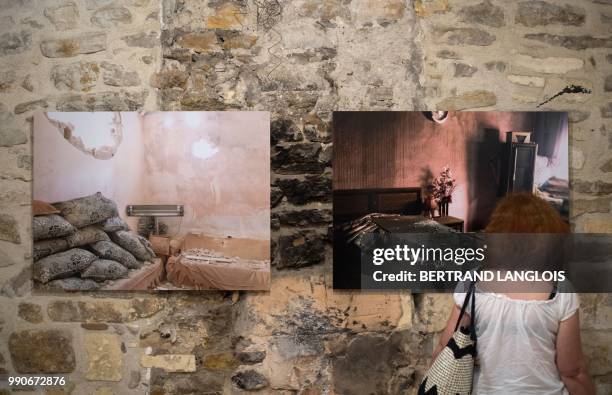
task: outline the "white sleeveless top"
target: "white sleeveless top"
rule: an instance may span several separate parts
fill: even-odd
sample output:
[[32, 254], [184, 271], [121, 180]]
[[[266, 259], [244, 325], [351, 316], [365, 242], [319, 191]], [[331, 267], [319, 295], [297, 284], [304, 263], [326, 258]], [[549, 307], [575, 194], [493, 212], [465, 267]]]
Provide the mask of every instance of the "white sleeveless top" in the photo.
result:
[[[553, 298], [548, 300], [516, 300], [502, 294], [478, 291], [475, 300], [478, 364], [475, 369], [473, 394], [484, 395], [567, 395], [568, 393], [561, 379], [555, 362], [556, 348], [556, 338], [560, 322], [571, 317], [579, 307], [578, 296], [574, 293], [557, 292]], [[455, 303], [461, 308], [465, 298], [465, 292], [454, 292]], [[460, 284], [457, 289], [467, 289]], [[559, 284], [559, 291], [563, 290]]]

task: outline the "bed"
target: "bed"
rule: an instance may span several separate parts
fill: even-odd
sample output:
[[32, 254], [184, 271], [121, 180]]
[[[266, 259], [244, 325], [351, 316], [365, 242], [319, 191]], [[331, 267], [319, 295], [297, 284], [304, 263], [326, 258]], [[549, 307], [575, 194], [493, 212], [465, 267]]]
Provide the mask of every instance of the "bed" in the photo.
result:
[[368, 235], [374, 232], [381, 233], [438, 233], [455, 232], [455, 230], [436, 221], [422, 216], [423, 207], [420, 187], [406, 187], [404, 188], [389, 188], [338, 190], [333, 191], [333, 215], [334, 219], [333, 234], [333, 249], [334, 288], [347, 289], [355, 289], [360, 288], [360, 270], [356, 269], [360, 265], [362, 241], [368, 239]]
[[166, 266], [167, 278], [174, 286], [185, 289], [210, 290], [268, 290], [270, 285], [270, 245], [268, 240], [259, 240], [235, 238], [219, 238], [203, 235], [190, 234], [185, 237], [179, 254], [169, 257]]

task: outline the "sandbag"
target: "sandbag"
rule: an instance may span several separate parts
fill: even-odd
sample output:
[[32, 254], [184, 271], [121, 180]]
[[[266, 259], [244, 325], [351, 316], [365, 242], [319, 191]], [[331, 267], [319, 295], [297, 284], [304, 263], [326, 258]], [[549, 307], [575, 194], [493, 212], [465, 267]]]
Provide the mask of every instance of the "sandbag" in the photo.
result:
[[40, 259], [49, 255], [68, 250], [69, 248], [68, 243], [65, 239], [59, 238], [55, 238], [53, 239], [49, 239], [37, 241], [33, 242], [33, 260], [36, 261]]
[[69, 277], [69, 278], [53, 280], [41, 286], [39, 290], [52, 291], [67, 291], [71, 292], [78, 291], [91, 291], [96, 290], [100, 288], [100, 284], [90, 279], [84, 279], [77, 277]]
[[130, 230], [128, 225], [121, 217], [115, 216], [117, 217], [112, 217], [107, 219], [100, 223], [101, 228], [106, 232], [113, 232], [121, 230]]
[[93, 262], [81, 272], [81, 278], [90, 279], [97, 281], [113, 280], [127, 277], [128, 273], [128, 269], [118, 262], [110, 260], [98, 259]]
[[149, 254], [152, 258], [151, 259], [156, 256], [156, 254], [150, 241], [146, 238], [140, 235], [137, 235], [142, 244], [145, 248]]
[[99, 258], [108, 259], [119, 262], [128, 269], [138, 269], [144, 264], [138, 261], [132, 254], [113, 242], [107, 241], [100, 241], [90, 245], [90, 247]]
[[74, 233], [76, 230], [73, 225], [57, 214], [50, 214], [52, 215], [36, 216], [33, 217], [32, 228], [33, 237], [34, 241], [52, 238], [64, 237]]
[[54, 203], [53, 206], [60, 210], [62, 216], [75, 227], [80, 228], [101, 222], [107, 219], [118, 215], [116, 204], [111, 200], [105, 197], [98, 191], [96, 194], [84, 197], [78, 198], [63, 202]]
[[73, 234], [67, 237], [66, 240], [70, 248], [87, 245], [101, 241], [108, 241], [111, 239], [109, 237], [103, 230], [96, 226], [88, 226], [83, 228], [79, 229]]
[[144, 261], [153, 259], [155, 255], [151, 248], [143, 243], [144, 238], [130, 231], [117, 231], [117, 232], [110, 233], [111, 240], [128, 251], [138, 259]]
[[92, 253], [82, 249], [75, 248], [67, 251], [54, 254], [43, 258], [33, 263], [33, 278], [39, 282], [46, 283], [52, 280], [69, 277], [80, 272], [89, 266], [97, 257]]

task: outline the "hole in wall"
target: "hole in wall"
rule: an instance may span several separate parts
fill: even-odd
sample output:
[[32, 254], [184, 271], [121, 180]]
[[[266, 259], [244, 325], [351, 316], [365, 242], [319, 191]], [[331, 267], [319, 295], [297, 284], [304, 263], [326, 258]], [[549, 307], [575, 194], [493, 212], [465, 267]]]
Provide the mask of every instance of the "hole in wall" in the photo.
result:
[[55, 127], [65, 140], [80, 151], [97, 159], [104, 160], [111, 159], [116, 153], [123, 139], [123, 129], [121, 115], [119, 112], [111, 113], [96, 113], [95, 122], [91, 122], [91, 113], [70, 113], [50, 112], [45, 114], [50, 123]]

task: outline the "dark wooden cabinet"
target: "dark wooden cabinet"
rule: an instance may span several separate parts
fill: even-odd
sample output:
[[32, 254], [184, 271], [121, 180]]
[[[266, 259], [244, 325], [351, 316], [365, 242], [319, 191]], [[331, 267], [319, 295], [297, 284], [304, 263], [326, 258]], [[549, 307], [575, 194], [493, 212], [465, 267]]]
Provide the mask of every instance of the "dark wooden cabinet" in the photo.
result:
[[504, 165], [502, 170], [500, 195], [504, 195], [514, 192], [533, 192], [534, 188], [535, 168], [538, 144], [534, 143], [519, 143], [510, 141], [505, 144], [504, 151]]

